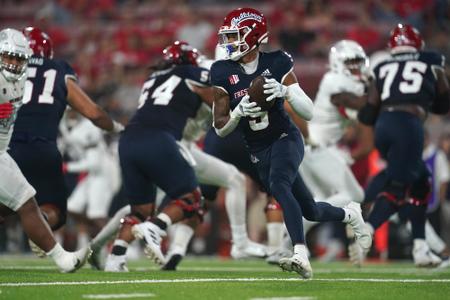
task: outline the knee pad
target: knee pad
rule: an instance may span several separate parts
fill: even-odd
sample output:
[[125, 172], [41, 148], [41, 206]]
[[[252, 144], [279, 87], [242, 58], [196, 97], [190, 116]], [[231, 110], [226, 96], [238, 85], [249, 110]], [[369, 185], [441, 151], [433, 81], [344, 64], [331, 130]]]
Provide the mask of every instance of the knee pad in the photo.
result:
[[409, 192], [409, 185], [407, 184], [392, 180], [388, 180], [382, 191], [378, 194], [377, 198], [380, 197], [384, 197], [389, 201], [398, 206], [401, 206], [407, 203], [407, 199]]
[[282, 209], [280, 203], [275, 200], [270, 200], [267, 204], [264, 209], [265, 214], [266, 213], [270, 211], [281, 211]]
[[422, 179], [418, 181], [413, 184], [410, 190], [409, 196], [409, 203], [415, 206], [427, 205], [428, 203], [429, 197], [431, 193], [431, 183], [428, 177]]
[[147, 218], [141, 214], [137, 212], [132, 212], [120, 220], [120, 223], [123, 224], [132, 226], [140, 223], [144, 222]]
[[185, 195], [179, 199], [172, 200], [171, 203], [181, 208], [183, 211], [185, 218], [190, 218], [194, 216], [194, 215], [198, 215], [202, 220], [206, 210], [205, 202], [199, 188], [190, 193]]

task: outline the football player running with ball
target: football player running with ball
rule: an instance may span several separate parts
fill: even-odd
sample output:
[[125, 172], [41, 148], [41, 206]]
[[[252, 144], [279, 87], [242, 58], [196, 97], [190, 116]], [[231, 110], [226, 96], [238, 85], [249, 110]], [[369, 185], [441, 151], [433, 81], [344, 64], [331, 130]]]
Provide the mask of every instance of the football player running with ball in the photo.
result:
[[[286, 225], [294, 247], [294, 255], [289, 258], [282, 258], [279, 263], [282, 269], [299, 273], [304, 278], [311, 278], [312, 270], [307, 254], [302, 222], [302, 217], [312, 221], [341, 221], [351, 224], [360, 245], [364, 250], [371, 246], [371, 236], [365, 228], [361, 213], [352, 208], [337, 208], [326, 203], [315, 201], [298, 173], [298, 169], [304, 153], [303, 141], [299, 131], [288, 116], [283, 107], [283, 102], [285, 98], [298, 115], [307, 120], [313, 119], [313, 103], [300, 87], [293, 71], [293, 62], [291, 57], [282, 50], [268, 53], [259, 51], [260, 43], [267, 43], [268, 35], [266, 17], [253, 8], [241, 8], [228, 13], [219, 31], [219, 43], [226, 49], [229, 59], [216, 62], [211, 66], [211, 82], [215, 90], [213, 111], [214, 117], [214, 126], [219, 136], [225, 136], [235, 130], [238, 125], [243, 134], [253, 162], [266, 189], [279, 201], [283, 211]], [[264, 111], [254, 102], [250, 102], [247, 93], [251, 81], [261, 75], [268, 77], [263, 92], [269, 96], [265, 100], [275, 102], [268, 111]]]

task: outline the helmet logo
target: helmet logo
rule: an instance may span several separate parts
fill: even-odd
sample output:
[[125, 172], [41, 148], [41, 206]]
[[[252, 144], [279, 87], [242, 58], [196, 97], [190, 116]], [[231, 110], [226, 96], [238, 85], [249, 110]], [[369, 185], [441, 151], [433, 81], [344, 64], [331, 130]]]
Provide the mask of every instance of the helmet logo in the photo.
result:
[[231, 24], [232, 26], [236, 26], [240, 23], [245, 20], [254, 20], [260, 22], [262, 22], [262, 16], [254, 13], [245, 12], [241, 12], [240, 15], [231, 19]]

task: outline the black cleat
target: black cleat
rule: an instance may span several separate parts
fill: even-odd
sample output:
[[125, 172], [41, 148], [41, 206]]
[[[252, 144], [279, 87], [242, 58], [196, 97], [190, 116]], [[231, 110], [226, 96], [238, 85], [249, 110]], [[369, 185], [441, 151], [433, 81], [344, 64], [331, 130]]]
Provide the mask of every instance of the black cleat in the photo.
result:
[[175, 255], [172, 255], [165, 265], [161, 268], [161, 270], [168, 271], [176, 271], [176, 268], [183, 258], [183, 256], [178, 254], [173, 254]]

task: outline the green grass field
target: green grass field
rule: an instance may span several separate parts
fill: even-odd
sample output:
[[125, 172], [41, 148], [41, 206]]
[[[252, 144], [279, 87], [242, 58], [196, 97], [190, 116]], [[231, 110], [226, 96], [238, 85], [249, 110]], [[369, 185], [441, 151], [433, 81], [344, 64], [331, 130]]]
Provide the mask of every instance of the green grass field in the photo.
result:
[[73, 274], [61, 274], [56, 271], [50, 261], [25, 257], [0, 257], [0, 299], [27, 299], [31, 300], [44, 299], [195, 299], [273, 299], [301, 300], [310, 299], [421, 299], [427, 300], [450, 299], [450, 269], [417, 269], [410, 263], [369, 264], [360, 269], [352, 267], [348, 262], [323, 263], [313, 262], [314, 280], [300, 280], [296, 274], [282, 272], [278, 267], [268, 265], [263, 261], [254, 260], [248, 261], [239, 261], [211, 259], [185, 259], [177, 272], [162, 272], [153, 267], [150, 261], [142, 260], [130, 262], [130, 273], [107, 273], [92, 270], [87, 266]]

